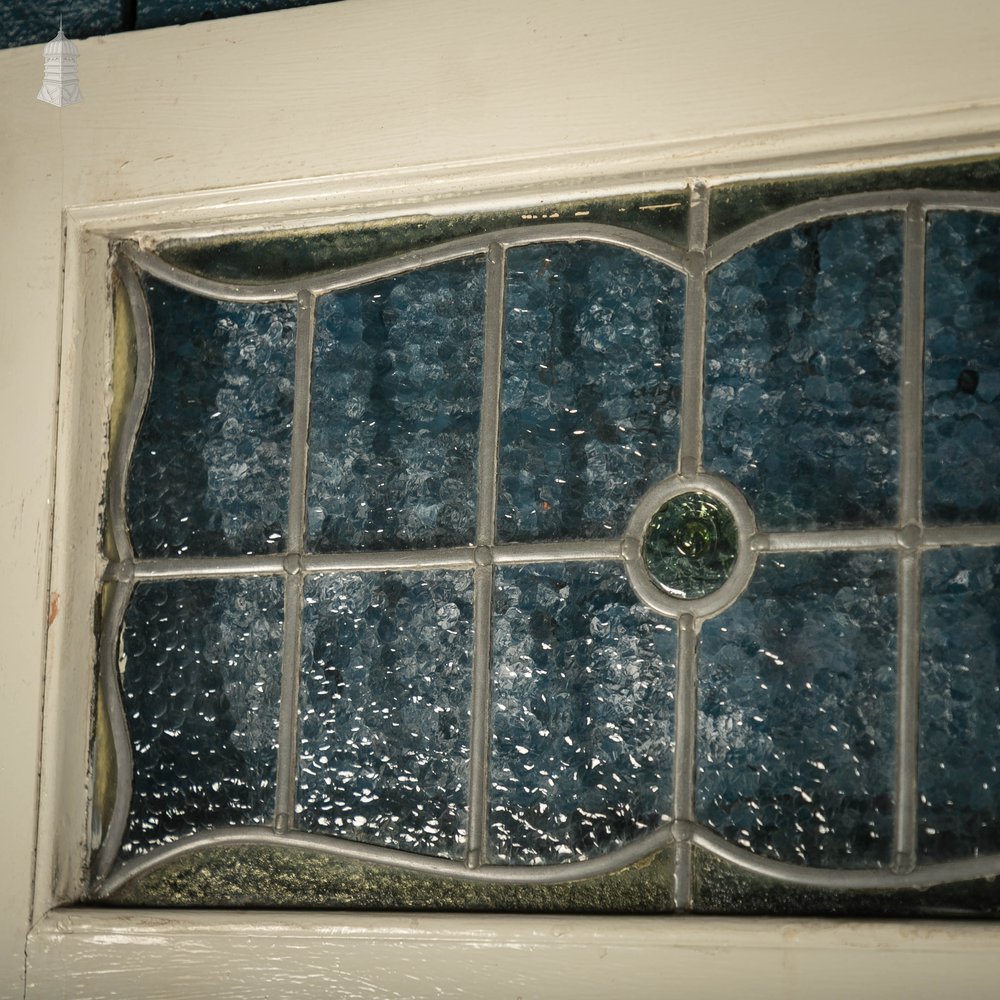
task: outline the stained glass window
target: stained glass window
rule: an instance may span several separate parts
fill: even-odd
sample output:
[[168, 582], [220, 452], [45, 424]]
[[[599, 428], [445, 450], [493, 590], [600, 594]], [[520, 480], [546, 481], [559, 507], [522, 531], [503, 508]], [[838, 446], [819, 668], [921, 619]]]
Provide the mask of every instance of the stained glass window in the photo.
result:
[[113, 415], [95, 777], [93, 897], [122, 903], [426, 908], [577, 912], [994, 913], [1000, 860], [1000, 605], [1000, 207], [994, 163], [823, 181], [705, 187], [509, 215], [415, 220], [286, 235], [117, 247], [115, 289], [129, 319], [119, 364], [130, 368]]

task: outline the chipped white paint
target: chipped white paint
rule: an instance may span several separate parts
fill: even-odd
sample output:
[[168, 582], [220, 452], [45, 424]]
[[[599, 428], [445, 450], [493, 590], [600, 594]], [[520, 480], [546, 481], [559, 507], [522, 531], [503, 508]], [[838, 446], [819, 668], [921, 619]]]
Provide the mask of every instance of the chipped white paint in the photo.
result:
[[[646, 189], [697, 175], [715, 178], [832, 170], [1000, 150], [1000, 79], [995, 68], [1000, 6], [991, 0], [969, 0], [960, 16], [930, 0], [841, 0], [836, 4], [803, 4], [798, 0], [720, 0], [697, 11], [695, 31], [676, 7], [657, 0], [516, 0], [494, 5], [448, 0], [351, 0], [340, 3], [79, 42], [88, 99], [69, 114], [54, 114], [35, 100], [41, 46], [0, 52], [0, 425], [6, 428], [0, 508], [5, 533], [0, 674], [0, 787], [5, 805], [0, 877], [0, 998], [23, 995], [27, 928], [30, 995], [41, 1000], [63, 997], [500, 996], [604, 996], [686, 989], [690, 995], [799, 996], [995, 996], [998, 932], [979, 925], [863, 925], [800, 922], [308, 915], [67, 913], [52, 909], [73, 898], [81, 883], [84, 854], [97, 538], [108, 347], [107, 235], [139, 232], [146, 243], [165, 233], [314, 223], [458, 206], [531, 205], [549, 196]], [[50, 625], [53, 592], [62, 595]]]
[[923, 1000], [952, 996], [968, 1000], [995, 997], [1000, 960], [993, 928], [933, 922], [905, 925], [875, 922], [668, 918], [619, 918], [615, 919], [441, 915], [394, 918], [383, 915], [163, 914], [137, 916], [83, 910], [53, 914], [34, 932], [29, 943], [29, 999], [86, 1000], [142, 996], [143, 1000], [318, 1000], [332, 997], [368, 1000], [433, 998], [602, 1000], [683, 996], [706, 1000], [842, 999], [846, 997]]

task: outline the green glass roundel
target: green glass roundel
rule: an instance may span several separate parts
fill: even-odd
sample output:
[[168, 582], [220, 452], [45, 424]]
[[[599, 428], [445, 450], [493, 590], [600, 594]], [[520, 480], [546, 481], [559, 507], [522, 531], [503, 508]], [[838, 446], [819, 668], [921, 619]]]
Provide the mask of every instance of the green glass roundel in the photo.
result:
[[718, 498], [703, 492], [688, 492], [669, 499], [650, 520], [643, 539], [642, 554], [646, 568], [655, 581], [671, 596], [683, 599], [696, 599], [714, 592], [725, 582], [736, 560], [738, 543], [736, 523], [729, 509]]

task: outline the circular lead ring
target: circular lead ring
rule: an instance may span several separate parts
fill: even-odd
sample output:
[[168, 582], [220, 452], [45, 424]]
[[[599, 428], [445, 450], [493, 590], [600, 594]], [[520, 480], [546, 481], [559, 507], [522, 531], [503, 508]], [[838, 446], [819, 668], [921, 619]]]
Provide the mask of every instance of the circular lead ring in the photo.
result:
[[[688, 613], [702, 620], [717, 615], [734, 603], [746, 588], [755, 570], [756, 558], [751, 541], [757, 530], [754, 515], [741, 491], [727, 480], [704, 472], [694, 475], [674, 475], [653, 485], [638, 501], [625, 532], [622, 549], [629, 581], [637, 596], [651, 609], [674, 619]], [[669, 500], [681, 495], [696, 492], [705, 493], [722, 503], [733, 517], [737, 534], [736, 557], [726, 579], [716, 590], [697, 598], [681, 598], [668, 594], [650, 573], [643, 557], [643, 541], [650, 521]]]

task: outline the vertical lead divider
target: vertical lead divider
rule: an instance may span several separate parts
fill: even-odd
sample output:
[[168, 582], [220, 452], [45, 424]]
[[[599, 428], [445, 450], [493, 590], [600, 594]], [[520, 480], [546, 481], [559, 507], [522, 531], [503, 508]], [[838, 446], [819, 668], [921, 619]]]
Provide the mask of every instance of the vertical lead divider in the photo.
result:
[[474, 636], [470, 731], [469, 828], [466, 864], [468, 868], [479, 868], [487, 851], [488, 829], [488, 770], [491, 733], [490, 706], [491, 700], [492, 604], [494, 577], [492, 548], [495, 542], [496, 501], [502, 372], [506, 259], [504, 247], [495, 242], [490, 244], [487, 260], [484, 328], [483, 383], [478, 454], [478, 480], [477, 519], [474, 582]]
[[898, 668], [895, 796], [896, 800], [893, 869], [901, 874], [911, 872], [916, 864], [916, 813], [919, 728], [919, 695], [920, 673], [919, 650], [922, 531], [922, 487], [923, 467], [922, 448], [925, 256], [926, 248], [926, 211], [919, 201], [907, 205], [904, 233], [902, 311], [902, 380], [900, 414], [900, 470], [899, 519], [903, 549], [898, 558]]
[[919, 201], [908, 204], [905, 216], [903, 252], [902, 325], [900, 443], [900, 500], [899, 521], [904, 529], [911, 525], [920, 527], [922, 515], [922, 441], [925, 253], [926, 249], [926, 213]]
[[677, 911], [689, 911], [692, 907], [692, 850], [691, 833], [695, 818], [694, 812], [697, 723], [697, 660], [699, 624], [692, 615], [683, 614], [678, 621], [677, 683], [675, 709], [675, 738], [676, 742], [673, 789], [676, 851], [674, 871], [674, 898]]
[[680, 422], [680, 446], [679, 473], [692, 476], [702, 468], [702, 444], [704, 365], [706, 334], [706, 249], [708, 236], [709, 194], [707, 187], [701, 183], [693, 183], [690, 188], [688, 226], [687, 279], [685, 295]]
[[[687, 277], [683, 336], [679, 473], [692, 476], [702, 469], [703, 447], [703, 401], [707, 294], [706, 252], [709, 230], [709, 190], [702, 181], [690, 184], [688, 224]], [[691, 833], [695, 819], [694, 802], [697, 728], [697, 659], [699, 624], [693, 616], [685, 614], [678, 620], [678, 645], [675, 702], [675, 745], [673, 802], [676, 849], [674, 872], [674, 900], [678, 912], [692, 909], [692, 850]]]
[[908, 874], [916, 867], [916, 828], [917, 772], [919, 729], [919, 643], [921, 576], [921, 561], [919, 553], [904, 552], [898, 558], [898, 659], [896, 776], [895, 793], [896, 799], [893, 870], [900, 874]]
[[302, 615], [304, 588], [301, 559], [305, 544], [305, 518], [308, 438], [316, 295], [303, 290], [298, 296], [296, 335], [296, 354], [289, 489], [288, 543], [284, 566], [285, 595], [284, 600], [284, 621], [274, 825], [276, 832], [286, 832], [294, 827], [297, 764], [298, 696], [302, 632]]

